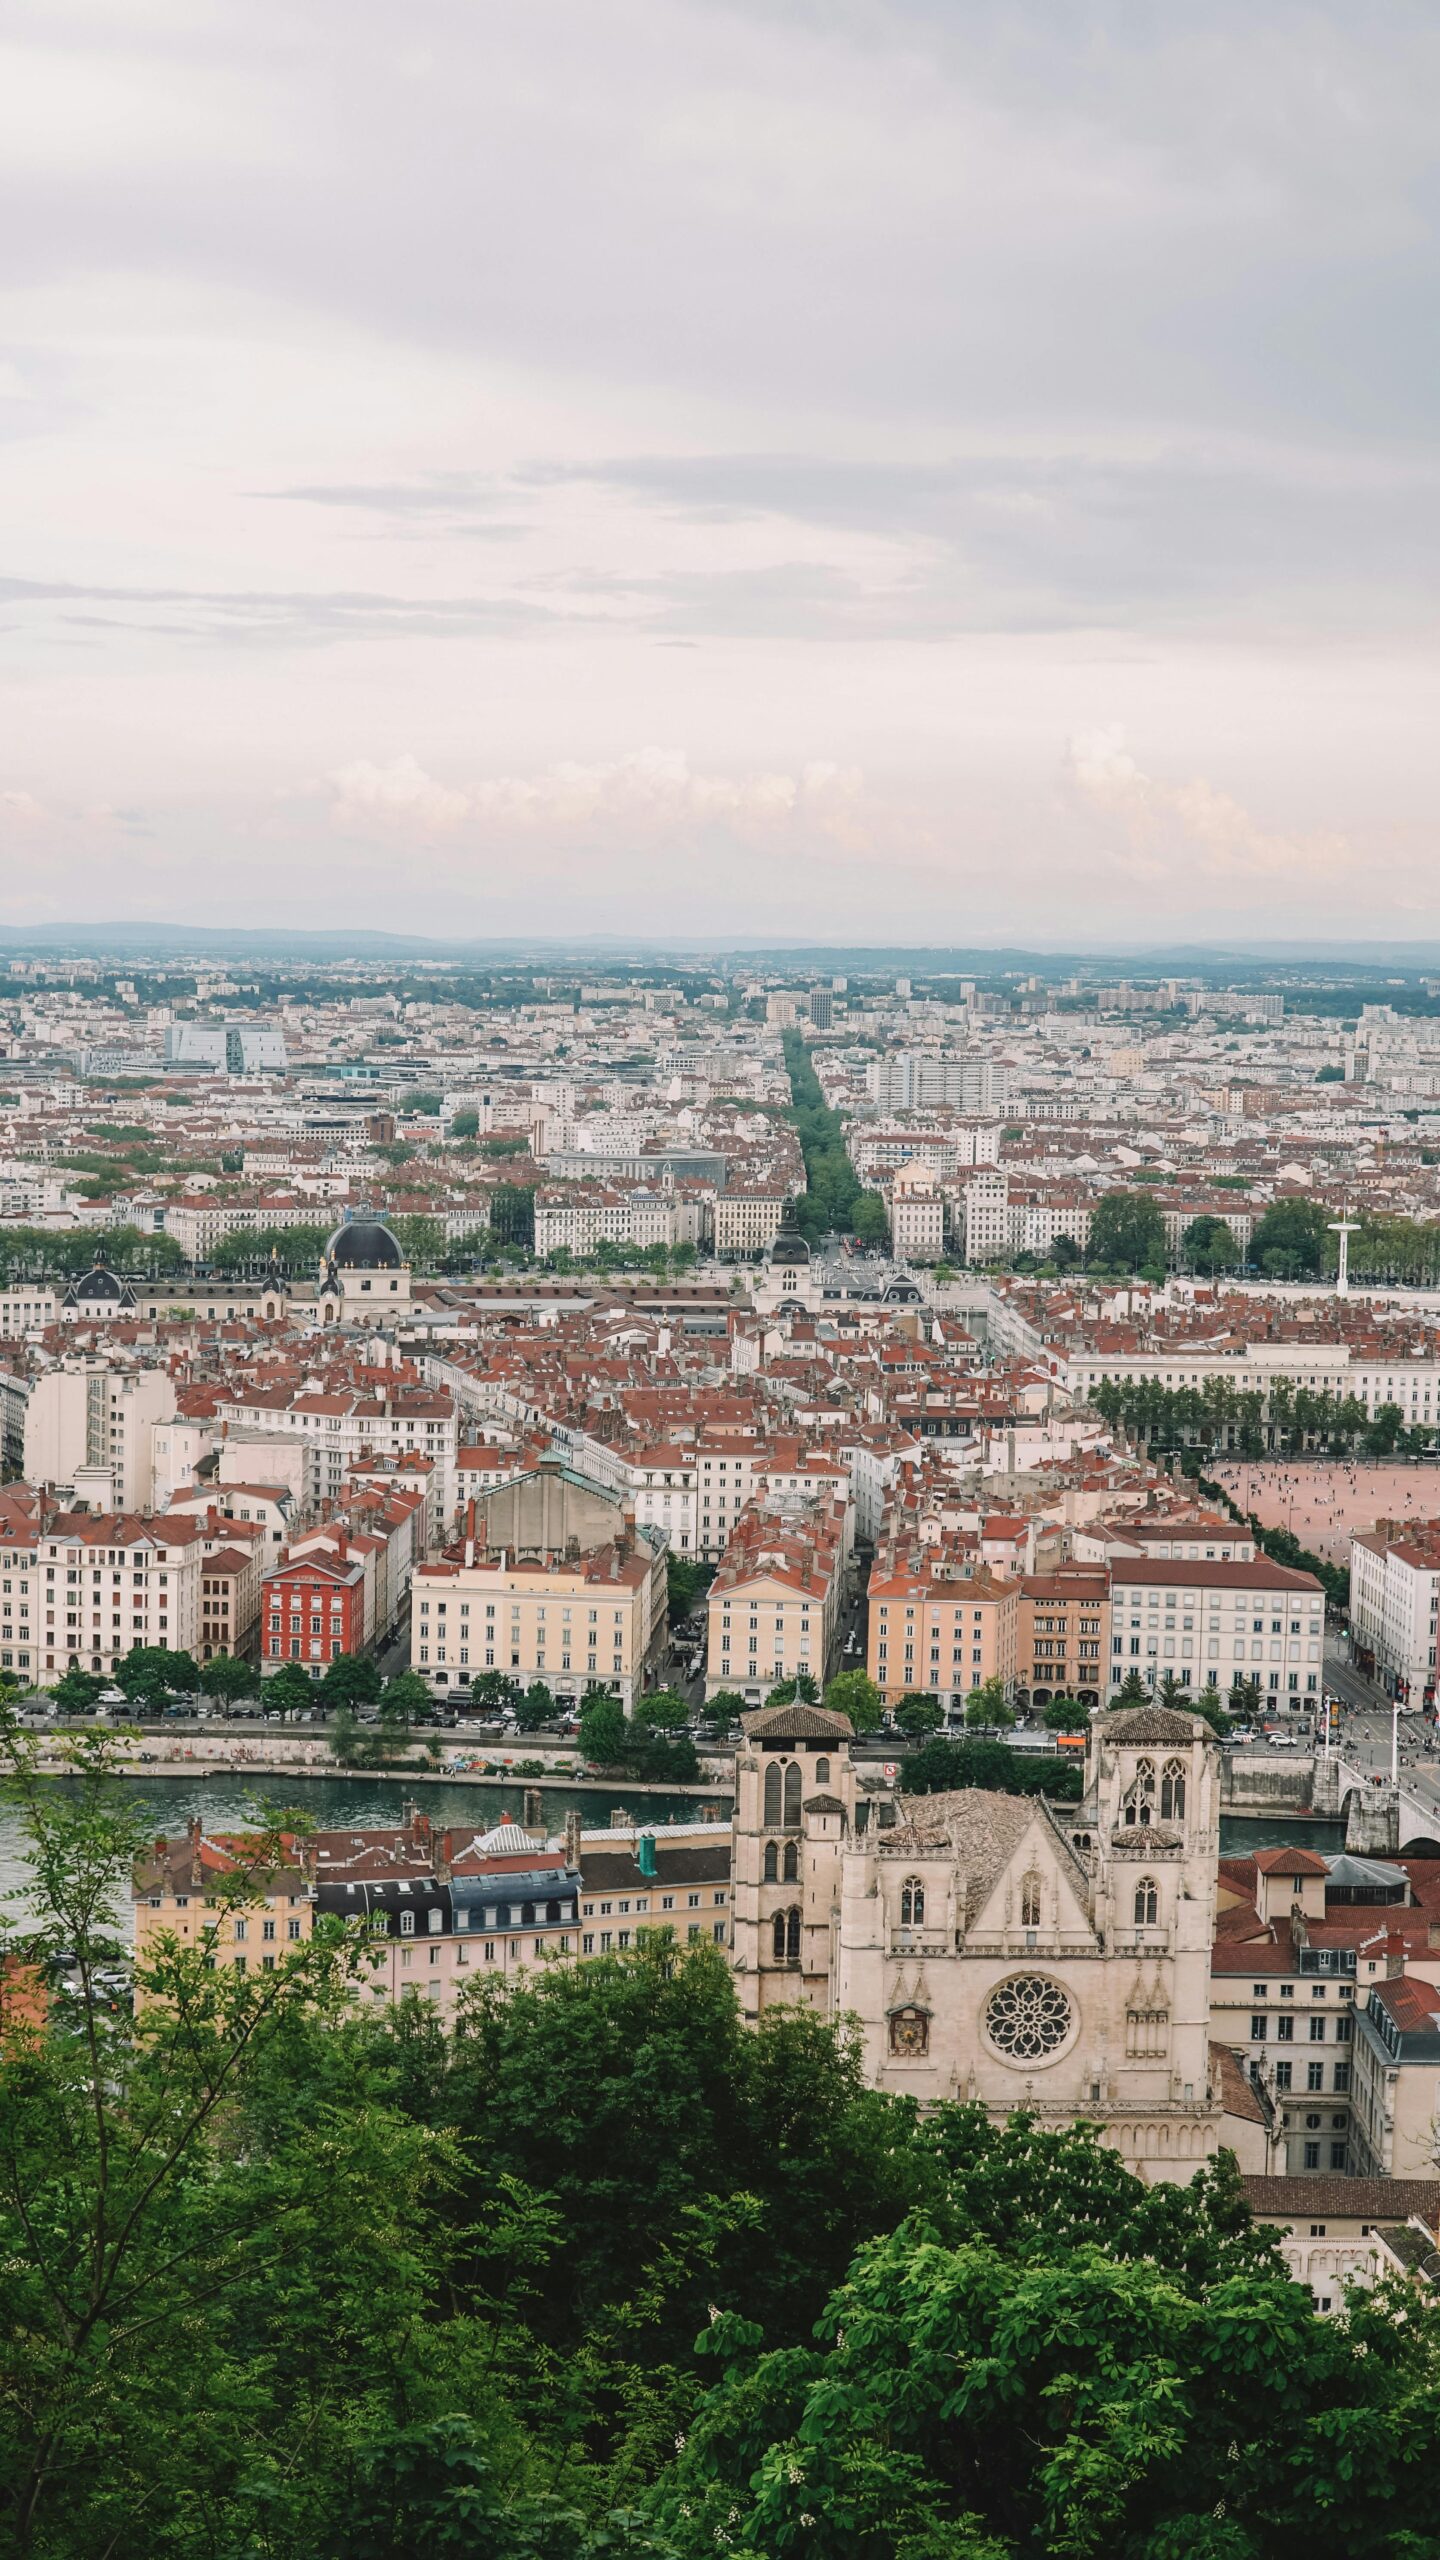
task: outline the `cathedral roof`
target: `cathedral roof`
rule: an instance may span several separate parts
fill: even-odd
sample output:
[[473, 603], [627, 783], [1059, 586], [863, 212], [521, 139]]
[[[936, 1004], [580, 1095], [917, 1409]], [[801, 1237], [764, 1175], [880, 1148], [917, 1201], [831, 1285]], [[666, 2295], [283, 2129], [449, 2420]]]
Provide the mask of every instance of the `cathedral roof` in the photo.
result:
[[975, 1788], [896, 1798], [896, 1825], [878, 1836], [875, 1844], [889, 1853], [930, 1854], [950, 1852], [963, 1871], [965, 1886], [964, 1925], [970, 1925], [1027, 1833], [1037, 1821], [1050, 1833], [1053, 1843], [1072, 1876], [1078, 1896], [1088, 1905], [1088, 1882], [1069, 1842], [1041, 1800]]
[[849, 1741], [854, 1734], [849, 1718], [842, 1714], [797, 1700], [792, 1703], [760, 1710], [742, 1719], [747, 1738], [774, 1741], [810, 1739]]
[[1109, 1714], [1103, 1718], [1102, 1729], [1106, 1740], [1128, 1744], [1192, 1743], [1199, 1727], [1208, 1733], [1210, 1729], [1200, 1717], [1155, 1705], [1146, 1705]]

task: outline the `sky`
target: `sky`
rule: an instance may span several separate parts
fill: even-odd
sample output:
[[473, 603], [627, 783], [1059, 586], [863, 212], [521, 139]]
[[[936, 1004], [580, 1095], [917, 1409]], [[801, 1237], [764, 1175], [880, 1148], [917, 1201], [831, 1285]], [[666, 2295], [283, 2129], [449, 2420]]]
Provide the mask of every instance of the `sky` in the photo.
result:
[[1438, 802], [1440, 12], [1394, 0], [1203, 0], [405, 0], [7, 0], [0, 51], [0, 925], [102, 919], [384, 927], [442, 935], [618, 933], [1115, 947], [1166, 938], [1433, 937], [1440, 929]]

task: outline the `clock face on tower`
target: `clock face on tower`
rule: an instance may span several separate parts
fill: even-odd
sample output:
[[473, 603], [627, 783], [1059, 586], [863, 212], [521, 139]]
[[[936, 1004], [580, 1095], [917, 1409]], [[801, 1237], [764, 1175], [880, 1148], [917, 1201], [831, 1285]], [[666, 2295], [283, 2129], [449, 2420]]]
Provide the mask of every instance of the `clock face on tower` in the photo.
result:
[[912, 2058], [924, 2057], [928, 2053], [929, 2013], [911, 2005], [892, 2013], [890, 2020], [890, 2051], [895, 2055]]

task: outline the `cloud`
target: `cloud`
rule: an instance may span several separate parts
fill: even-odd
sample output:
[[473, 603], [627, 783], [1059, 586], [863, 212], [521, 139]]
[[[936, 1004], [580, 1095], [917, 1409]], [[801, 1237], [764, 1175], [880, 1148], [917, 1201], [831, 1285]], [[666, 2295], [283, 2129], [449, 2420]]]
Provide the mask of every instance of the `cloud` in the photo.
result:
[[694, 771], [684, 752], [649, 746], [599, 764], [563, 763], [534, 774], [503, 776], [481, 781], [465, 792], [437, 782], [408, 751], [383, 767], [365, 760], [341, 768], [326, 779], [336, 823], [448, 834], [463, 828], [480, 835], [566, 838], [621, 835], [627, 844], [720, 829], [752, 842], [787, 830], [854, 845], [864, 841], [875, 814], [868, 806], [861, 772], [825, 762], [809, 763], [796, 772], [762, 772], [736, 777]]
[[1308, 880], [1344, 873], [1356, 863], [1355, 850], [1345, 836], [1334, 832], [1290, 833], [1267, 829], [1233, 798], [1202, 779], [1165, 784], [1144, 773], [1126, 746], [1123, 728], [1112, 726], [1074, 735], [1069, 743], [1066, 767], [1069, 785], [1084, 808], [1119, 827], [1122, 840], [1122, 866], [1138, 878], [1161, 879], [1195, 866], [1219, 881], [1301, 874]]

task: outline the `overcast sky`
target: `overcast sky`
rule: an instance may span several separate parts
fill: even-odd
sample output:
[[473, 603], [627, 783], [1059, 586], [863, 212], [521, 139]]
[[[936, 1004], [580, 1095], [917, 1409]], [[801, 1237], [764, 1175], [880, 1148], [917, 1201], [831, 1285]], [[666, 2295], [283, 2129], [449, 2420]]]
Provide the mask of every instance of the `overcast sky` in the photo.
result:
[[1440, 933], [1436, 233], [1440, 12], [1394, 0], [1202, 0], [376, 0], [8, 0], [0, 48], [0, 923], [112, 917], [445, 929], [819, 934], [879, 941]]

